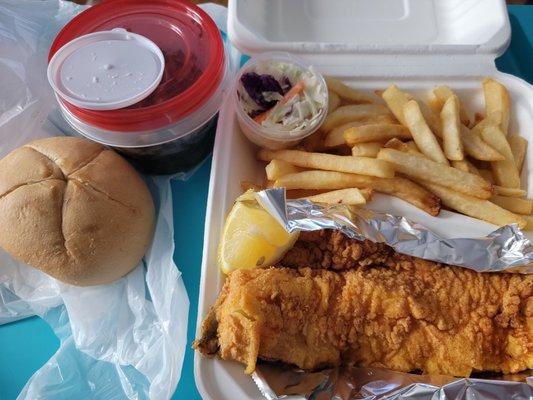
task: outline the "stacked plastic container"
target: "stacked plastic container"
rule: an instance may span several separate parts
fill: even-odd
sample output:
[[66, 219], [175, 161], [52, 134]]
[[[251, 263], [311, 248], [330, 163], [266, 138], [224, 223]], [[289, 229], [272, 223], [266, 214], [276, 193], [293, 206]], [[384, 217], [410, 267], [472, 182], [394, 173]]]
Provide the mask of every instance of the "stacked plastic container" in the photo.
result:
[[[86, 10], [71, 21], [57, 36], [50, 50], [49, 76], [63, 117], [76, 132], [90, 139], [114, 148], [129, 158], [145, 172], [163, 174], [186, 171], [205, 158], [211, 150], [216, 126], [216, 119], [228, 78], [228, 73], [222, 40], [216, 25], [206, 13], [192, 3], [178, 0], [154, 0], [146, 3], [133, 0], [108, 0]], [[136, 41], [145, 45], [134, 47], [130, 44]], [[159, 54], [164, 58], [157, 66]]]

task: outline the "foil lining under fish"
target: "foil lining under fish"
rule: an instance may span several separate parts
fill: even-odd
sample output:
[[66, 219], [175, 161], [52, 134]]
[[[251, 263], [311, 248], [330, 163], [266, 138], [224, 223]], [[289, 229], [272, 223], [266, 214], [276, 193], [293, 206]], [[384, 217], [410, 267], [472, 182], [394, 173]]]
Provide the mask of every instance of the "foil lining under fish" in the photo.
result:
[[488, 379], [459, 379], [447, 376], [410, 374], [375, 368], [360, 368], [332, 369], [316, 372], [306, 372], [278, 364], [258, 364], [252, 378], [266, 400], [385, 400], [494, 400], [498, 399], [527, 400], [533, 399], [533, 390], [530, 384], [533, 377], [527, 377], [527, 373]]
[[289, 231], [311, 231], [325, 229], [338, 229], [351, 238], [361, 240], [368, 239], [374, 242], [383, 242], [394, 248], [397, 252], [437, 262], [469, 268], [479, 272], [499, 272], [504, 271], [526, 273], [533, 273], [533, 244], [516, 225], [503, 226], [484, 237], [474, 238], [443, 238], [421, 225], [406, 218], [361, 208], [350, 207], [342, 204], [329, 205], [313, 203], [305, 199], [295, 200], [286, 200], [285, 189], [279, 188], [261, 191], [255, 194], [257, 201]]

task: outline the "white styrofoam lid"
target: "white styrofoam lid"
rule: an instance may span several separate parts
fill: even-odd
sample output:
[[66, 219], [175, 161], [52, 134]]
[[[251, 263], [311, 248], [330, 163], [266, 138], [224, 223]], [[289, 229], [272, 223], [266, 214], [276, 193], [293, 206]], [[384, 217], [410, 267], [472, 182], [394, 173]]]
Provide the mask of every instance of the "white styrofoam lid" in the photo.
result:
[[325, 53], [344, 54], [364, 53], [417, 54], [426, 53], [464, 54], [477, 53], [498, 55], [504, 52], [510, 40], [510, 26], [504, 0], [292, 0], [229, 0], [228, 34], [233, 44], [247, 55], [263, 51], [285, 51], [309, 54], [321, 54]]
[[78, 107], [94, 110], [112, 110], [127, 107], [140, 101], [152, 93], [160, 83], [163, 74], [165, 63], [163, 54], [155, 43], [143, 36], [129, 32], [123, 29], [118, 28], [110, 31], [96, 32], [82, 36], [68, 43], [58, 50], [51, 60], [48, 67], [48, 79], [55, 92], [66, 101]]

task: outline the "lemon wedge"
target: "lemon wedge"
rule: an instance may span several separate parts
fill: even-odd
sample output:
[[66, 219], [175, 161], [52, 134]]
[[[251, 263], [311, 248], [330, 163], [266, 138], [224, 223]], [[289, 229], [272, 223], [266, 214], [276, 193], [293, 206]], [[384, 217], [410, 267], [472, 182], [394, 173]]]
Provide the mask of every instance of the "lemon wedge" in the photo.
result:
[[218, 260], [220, 268], [226, 275], [236, 269], [245, 268], [249, 269], [257, 267], [273, 265], [282, 258], [285, 253], [293, 246], [298, 237], [299, 232], [288, 233], [283, 226], [256, 202], [252, 192], [248, 191], [237, 199], [232, 209], [228, 215], [223, 229], [218, 251]]

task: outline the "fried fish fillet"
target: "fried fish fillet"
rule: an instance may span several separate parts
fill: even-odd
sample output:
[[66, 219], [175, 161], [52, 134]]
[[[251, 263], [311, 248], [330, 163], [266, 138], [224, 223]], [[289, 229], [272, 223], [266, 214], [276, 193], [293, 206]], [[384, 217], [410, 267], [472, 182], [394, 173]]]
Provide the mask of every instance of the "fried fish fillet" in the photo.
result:
[[462, 268], [446, 266], [407, 257], [391, 268], [359, 268], [339, 271], [305, 268], [295, 269], [274, 267], [267, 269], [237, 270], [228, 277], [219, 298], [202, 325], [201, 336], [193, 346], [206, 355], [219, 355], [222, 359], [238, 361], [245, 364], [247, 374], [254, 371], [257, 359], [277, 360], [309, 370], [332, 366], [349, 365], [382, 367], [404, 372], [419, 371], [423, 373], [468, 376], [475, 371], [490, 371], [513, 373], [533, 367], [533, 277], [518, 274], [478, 273]]

